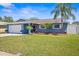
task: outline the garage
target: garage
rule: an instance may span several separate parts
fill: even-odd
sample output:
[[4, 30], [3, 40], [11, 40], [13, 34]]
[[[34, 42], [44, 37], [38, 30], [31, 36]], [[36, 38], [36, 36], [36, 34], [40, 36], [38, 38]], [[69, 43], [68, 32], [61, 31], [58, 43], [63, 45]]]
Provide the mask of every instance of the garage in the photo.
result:
[[8, 25], [8, 32], [11, 33], [23, 33], [21, 31], [23, 26], [19, 24], [15, 25]]

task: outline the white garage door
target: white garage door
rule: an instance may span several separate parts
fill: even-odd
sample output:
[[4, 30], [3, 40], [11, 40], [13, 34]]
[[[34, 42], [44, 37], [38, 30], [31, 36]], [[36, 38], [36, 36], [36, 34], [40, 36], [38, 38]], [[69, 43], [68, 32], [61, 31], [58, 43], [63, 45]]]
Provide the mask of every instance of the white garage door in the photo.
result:
[[11, 33], [21, 33], [22, 27], [22, 25], [9, 25], [8, 32]]

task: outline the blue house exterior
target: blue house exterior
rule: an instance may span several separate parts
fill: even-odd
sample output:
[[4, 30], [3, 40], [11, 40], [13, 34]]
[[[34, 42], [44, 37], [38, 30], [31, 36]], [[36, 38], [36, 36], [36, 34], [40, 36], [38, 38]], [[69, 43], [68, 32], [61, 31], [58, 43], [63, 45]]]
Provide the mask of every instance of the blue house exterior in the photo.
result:
[[[62, 22], [58, 20], [58, 23], [57, 21], [53, 21], [53, 22], [49, 20], [45, 22], [45, 20], [43, 21], [42, 19], [41, 21], [35, 20], [36, 21], [32, 21], [28, 22], [30, 21], [23, 22], [19, 22], [11, 23], [7, 25], [7, 32], [10, 33], [18, 33], [25, 34], [29, 34], [29, 31], [26, 27], [30, 25], [31, 27], [32, 25], [33, 30], [32, 28], [31, 33], [49, 33], [58, 34], [62, 34], [67, 32], [67, 27], [68, 23], [67, 22], [63, 22], [63, 26], [62, 23]], [[46, 24], [44, 23], [52, 23], [53, 24], [51, 29], [46, 29], [41, 27], [42, 24]], [[48, 22], [49, 21], [51, 22]]]
[[57, 34], [55, 33], [63, 34], [67, 32], [67, 27], [68, 23], [63, 23], [63, 26], [62, 23], [53, 23], [55, 24], [53, 25], [58, 24], [58, 25], [61, 24], [62, 26], [63, 27], [56, 29], [57, 28], [47, 29], [38, 29], [37, 31], [41, 33], [50, 33]]

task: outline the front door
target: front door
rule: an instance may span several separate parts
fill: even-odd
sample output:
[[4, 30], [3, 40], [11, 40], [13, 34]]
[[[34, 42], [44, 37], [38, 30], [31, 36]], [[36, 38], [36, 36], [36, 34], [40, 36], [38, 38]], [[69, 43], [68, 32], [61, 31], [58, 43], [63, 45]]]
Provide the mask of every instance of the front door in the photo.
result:
[[32, 25], [33, 29], [32, 28], [32, 33], [35, 33], [36, 29], [35, 25]]

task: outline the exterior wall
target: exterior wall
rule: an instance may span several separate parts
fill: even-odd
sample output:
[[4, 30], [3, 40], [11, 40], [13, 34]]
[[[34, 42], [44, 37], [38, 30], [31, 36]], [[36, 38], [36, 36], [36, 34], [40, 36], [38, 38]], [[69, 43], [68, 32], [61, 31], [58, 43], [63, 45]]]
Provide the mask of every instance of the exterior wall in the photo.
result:
[[71, 25], [68, 25], [67, 29], [67, 33], [70, 34], [79, 34], [79, 25], [73, 24], [69, 24]]
[[[46, 33], [66, 33], [67, 31], [67, 23], [64, 23], [62, 28], [60, 29], [42, 29], [38, 28], [37, 31], [37, 32]], [[55, 23], [58, 24], [60, 23]]]

